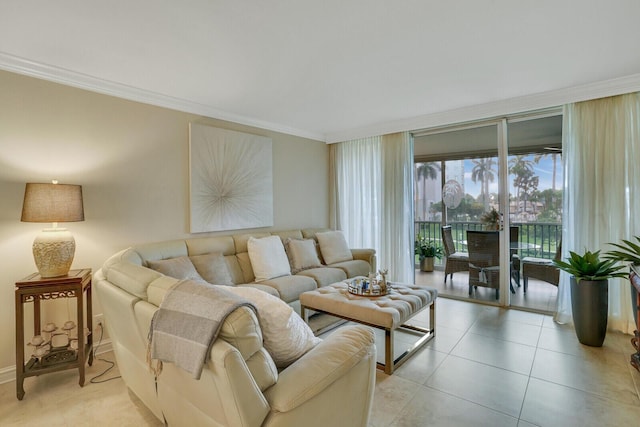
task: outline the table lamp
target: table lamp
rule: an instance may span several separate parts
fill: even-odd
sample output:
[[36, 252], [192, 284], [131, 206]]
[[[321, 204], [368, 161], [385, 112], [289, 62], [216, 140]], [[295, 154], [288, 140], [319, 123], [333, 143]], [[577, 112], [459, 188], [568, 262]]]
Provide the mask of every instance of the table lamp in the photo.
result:
[[26, 222], [52, 222], [52, 228], [45, 228], [35, 239], [33, 245], [33, 253], [35, 262], [41, 277], [46, 278], [63, 276], [67, 275], [73, 261], [75, 250], [75, 240], [69, 231], [65, 228], [58, 228], [58, 222], [71, 222], [84, 221], [84, 217], [82, 193], [82, 185], [58, 184], [55, 180], [50, 183], [26, 183], [21, 221]]

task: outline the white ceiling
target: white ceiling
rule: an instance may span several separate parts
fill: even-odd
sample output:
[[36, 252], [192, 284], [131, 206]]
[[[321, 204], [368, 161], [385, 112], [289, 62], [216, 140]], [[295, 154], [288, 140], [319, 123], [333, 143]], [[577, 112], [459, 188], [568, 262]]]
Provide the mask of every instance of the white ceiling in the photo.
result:
[[145, 102], [326, 141], [333, 141], [412, 128], [502, 111], [538, 107], [632, 89], [640, 91], [640, 0], [544, 0], [530, 1], [498, 0], [401, 0], [107, 0], [0, 0], [0, 68]]

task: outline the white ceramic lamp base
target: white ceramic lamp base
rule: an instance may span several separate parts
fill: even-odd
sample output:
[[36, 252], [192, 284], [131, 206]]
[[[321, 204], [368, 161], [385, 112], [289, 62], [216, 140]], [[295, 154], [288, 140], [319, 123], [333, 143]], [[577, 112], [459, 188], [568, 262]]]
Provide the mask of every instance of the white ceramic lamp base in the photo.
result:
[[33, 245], [33, 253], [35, 262], [41, 277], [46, 278], [64, 276], [68, 274], [75, 254], [75, 240], [69, 231], [64, 228], [50, 228], [43, 230], [35, 239]]

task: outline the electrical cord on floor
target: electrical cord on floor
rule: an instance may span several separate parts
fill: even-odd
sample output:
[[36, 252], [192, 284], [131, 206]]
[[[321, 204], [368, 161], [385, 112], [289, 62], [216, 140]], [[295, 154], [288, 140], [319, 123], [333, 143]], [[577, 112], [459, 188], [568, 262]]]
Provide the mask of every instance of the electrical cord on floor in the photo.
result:
[[93, 349], [93, 360], [99, 360], [103, 362], [108, 363], [110, 366], [106, 368], [103, 372], [95, 376], [90, 379], [90, 383], [97, 384], [117, 379], [122, 377], [120, 375], [110, 378], [97, 381], [97, 379], [102, 377], [105, 375], [115, 367], [115, 363], [109, 360], [102, 358], [98, 358], [96, 354], [98, 349], [102, 342], [104, 331], [102, 323], [97, 324], [100, 328], [100, 336], [97, 345]]

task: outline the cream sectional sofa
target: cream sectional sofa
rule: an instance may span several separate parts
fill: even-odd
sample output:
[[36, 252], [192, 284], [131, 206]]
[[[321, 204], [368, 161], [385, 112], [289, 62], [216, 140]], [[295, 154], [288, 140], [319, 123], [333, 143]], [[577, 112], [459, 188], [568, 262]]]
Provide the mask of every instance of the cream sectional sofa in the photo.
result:
[[375, 252], [369, 249], [351, 250], [354, 259], [256, 283], [247, 248], [248, 239], [276, 235], [283, 239], [314, 239], [319, 229], [195, 238], [139, 245], [122, 251], [110, 257], [94, 275], [94, 286], [103, 311], [108, 332], [124, 382], [160, 420], [166, 419], [169, 425], [254, 426], [328, 425], [345, 426], [367, 426], [375, 382], [375, 344], [372, 330], [364, 326], [347, 326], [339, 329], [286, 368], [279, 371], [264, 345], [263, 332], [255, 312], [247, 307], [238, 308], [225, 321], [200, 379], [195, 380], [186, 372], [167, 362], [157, 380], [149, 369], [146, 357], [150, 323], [165, 294], [178, 280], [146, 267], [157, 260], [222, 252], [234, 285], [258, 288], [278, 297], [299, 312], [299, 295], [303, 292], [375, 270]]
[[[104, 263], [112, 269], [127, 268], [127, 263], [147, 267], [150, 262], [184, 256], [194, 256], [212, 253], [223, 253], [232, 280], [234, 285], [256, 287], [280, 298], [300, 313], [299, 297], [301, 293], [357, 276], [365, 276], [376, 271], [376, 254], [374, 249], [350, 249], [353, 259], [303, 270], [290, 275], [266, 280], [256, 283], [254, 273], [248, 251], [248, 241], [251, 237], [258, 238], [278, 235], [284, 243], [288, 239], [312, 239], [317, 242], [317, 234], [331, 230], [314, 228], [272, 232], [268, 233], [247, 233], [224, 236], [193, 238], [138, 245], [117, 253]], [[320, 252], [320, 262], [324, 261]]]

